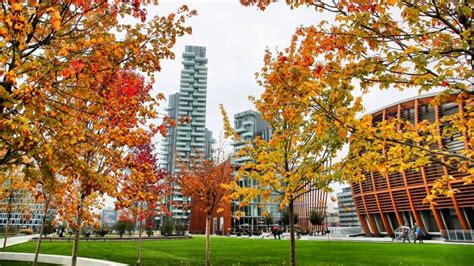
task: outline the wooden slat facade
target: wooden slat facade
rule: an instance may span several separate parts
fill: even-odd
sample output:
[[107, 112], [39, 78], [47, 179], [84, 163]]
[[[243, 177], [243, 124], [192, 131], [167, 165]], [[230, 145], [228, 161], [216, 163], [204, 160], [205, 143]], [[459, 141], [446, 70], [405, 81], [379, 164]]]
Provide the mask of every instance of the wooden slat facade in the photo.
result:
[[[436, 234], [445, 229], [458, 229], [469, 230], [474, 229], [474, 184], [464, 186], [462, 178], [468, 174], [449, 169], [439, 164], [432, 164], [419, 169], [407, 170], [400, 173], [392, 173], [384, 176], [377, 172], [365, 173], [366, 179], [352, 184], [353, 198], [355, 206], [363, 228], [368, 236], [382, 234], [392, 235], [394, 229], [403, 224], [413, 225], [415, 222], [428, 232]], [[430, 122], [439, 121], [442, 116], [462, 111], [464, 106], [473, 104], [473, 97], [463, 101], [453, 97], [452, 101], [439, 106], [432, 107], [429, 103], [435, 96], [422, 97], [393, 105], [373, 114], [373, 122], [377, 123], [381, 121], [396, 118], [407, 120], [415, 124], [425, 119]], [[424, 204], [422, 202], [429, 192], [435, 179], [446, 174], [452, 175], [456, 179], [451, 183], [451, 187], [461, 191], [452, 197], [440, 197], [436, 199], [436, 205]], [[440, 140], [439, 146], [454, 150], [458, 150], [468, 148], [468, 140], [460, 141], [456, 138]], [[427, 219], [435, 219], [430, 221], [431, 228], [426, 227], [428, 223]], [[445, 221], [449, 218], [456, 222]], [[446, 228], [452, 226], [457, 228]]]

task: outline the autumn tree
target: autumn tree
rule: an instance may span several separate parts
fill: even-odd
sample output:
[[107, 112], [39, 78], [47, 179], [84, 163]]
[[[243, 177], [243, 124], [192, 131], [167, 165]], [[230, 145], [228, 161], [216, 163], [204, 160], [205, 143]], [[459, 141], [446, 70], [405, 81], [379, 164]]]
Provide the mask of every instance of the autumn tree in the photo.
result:
[[211, 265], [210, 250], [210, 231], [212, 216], [222, 212], [228, 202], [228, 198], [229, 190], [223, 186], [229, 184], [233, 170], [231, 166], [230, 161], [226, 156], [222, 145], [214, 149], [211, 158], [207, 158], [205, 154], [199, 150], [195, 151], [196, 155], [188, 158], [180, 158], [177, 163], [178, 172], [173, 180], [179, 187], [182, 195], [191, 197], [192, 204], [205, 213], [206, 217], [206, 252], [205, 265]]
[[[0, 39], [5, 44], [0, 51], [1, 94], [0, 103], [1, 116], [0, 127], [0, 167], [22, 164], [23, 158], [34, 159], [39, 155], [45, 162], [53, 162], [56, 153], [62, 160], [63, 166], [52, 168], [55, 175], [67, 179], [63, 203], [64, 210], [57, 209], [76, 230], [76, 238], [74, 243], [72, 265], [76, 263], [78, 238], [81, 222], [91, 220], [92, 216], [83, 212], [92, 207], [84, 204], [94, 204], [101, 193], [114, 194], [116, 179], [124, 169], [123, 160], [129, 149], [141, 144], [164, 127], [147, 123], [147, 118], [156, 118], [157, 114], [154, 108], [158, 102], [150, 96], [149, 86], [142, 86], [143, 80], [129, 70], [133, 68], [153, 78], [153, 73], [161, 70], [160, 61], [175, 57], [171, 50], [177, 37], [191, 32], [191, 28], [184, 25], [186, 19], [196, 13], [183, 6], [175, 13], [163, 17], [147, 18], [146, 13], [139, 1], [116, 1], [112, 3], [102, 0], [92, 1], [60, 1], [52, 2], [30, 1], [26, 2], [12, 1], [2, 4], [3, 11], [0, 17]], [[134, 20], [130, 23], [120, 22], [120, 16], [128, 16]]]
[[[245, 177], [255, 181], [256, 187], [240, 187], [235, 183], [235, 196], [242, 197], [242, 206], [249, 202], [252, 198], [261, 197], [262, 201], [276, 200], [273, 195], [277, 194], [281, 209], [287, 208], [289, 213], [290, 239], [290, 256], [292, 265], [296, 264], [295, 244], [294, 211], [294, 204], [297, 199], [309, 192], [320, 189], [327, 190], [331, 181], [342, 180], [339, 171], [333, 171], [332, 160], [336, 154], [348, 140], [348, 135], [344, 126], [335, 122], [326, 113], [331, 112], [342, 112], [359, 108], [360, 105], [350, 106], [353, 99], [352, 95], [343, 91], [332, 90], [319, 81], [312, 70], [306, 67], [315, 59], [300, 53], [296, 40], [290, 47], [283, 52], [279, 52], [274, 56], [270, 51], [266, 52], [264, 59], [265, 64], [258, 76], [258, 82], [265, 90], [259, 98], [253, 100], [257, 109], [272, 128], [273, 134], [268, 141], [258, 137], [254, 140], [253, 145], [247, 145], [237, 156], [250, 156], [253, 160], [241, 166], [235, 180]], [[296, 101], [289, 103], [288, 98], [298, 98], [298, 91], [310, 91], [312, 99], [317, 102], [319, 106], [310, 106]], [[332, 79], [326, 81], [335, 86], [351, 86], [344, 80]], [[224, 127], [229, 130], [230, 125]], [[228, 120], [224, 119], [226, 125]]]
[[163, 202], [169, 190], [165, 179], [167, 175], [166, 172], [158, 167], [158, 161], [154, 149], [154, 145], [149, 142], [137, 147], [130, 155], [128, 164], [129, 168], [123, 176], [119, 183], [119, 191], [117, 195], [117, 200], [115, 204], [117, 210], [125, 208], [129, 210], [135, 218], [138, 224], [138, 233], [139, 231], [136, 266], [141, 264], [141, 243], [144, 226], [144, 221], [149, 217], [154, 217], [158, 209], [165, 213], [166, 209]]
[[[335, 87], [329, 80], [344, 80], [351, 84], [357, 84], [363, 93], [378, 89], [396, 88], [401, 90], [414, 89], [420, 92], [427, 91], [437, 88], [444, 91], [430, 104], [436, 108], [446, 101], [453, 101], [462, 103], [459, 113], [442, 118], [440, 122], [430, 124], [423, 120], [416, 124], [396, 119], [373, 124], [370, 115], [357, 120], [354, 113], [345, 113], [343, 109], [338, 113], [327, 113], [333, 120], [344, 125], [351, 134], [352, 142], [351, 151], [345, 163], [347, 167], [346, 173], [358, 178], [363, 178], [361, 171], [380, 171], [382, 174], [416, 168], [436, 163], [463, 173], [465, 184], [472, 183], [473, 148], [472, 109], [473, 66], [472, 8], [469, 1], [378, 1], [290, 1], [286, 3], [295, 9], [302, 6], [314, 8], [318, 12], [335, 14], [335, 22], [329, 23], [324, 21], [319, 24], [298, 28], [291, 43], [302, 42], [300, 50], [307, 69], [312, 71], [322, 84], [342, 93], [353, 93], [354, 87]], [[452, 196], [456, 192], [450, 185], [451, 177], [444, 175], [433, 184], [433, 188], [426, 200], [431, 201], [438, 195]], [[288, 93], [283, 93], [281, 99], [292, 104], [297, 103], [317, 107], [318, 103], [312, 96], [312, 89], [293, 92], [294, 97], [288, 97]], [[449, 150], [443, 143], [450, 138], [464, 143], [464, 148], [460, 150]], [[262, 10], [272, 1], [242, 1], [244, 5], [256, 5]], [[366, 155], [364, 161], [359, 155], [362, 151]], [[381, 147], [385, 147], [384, 152], [380, 153]]]

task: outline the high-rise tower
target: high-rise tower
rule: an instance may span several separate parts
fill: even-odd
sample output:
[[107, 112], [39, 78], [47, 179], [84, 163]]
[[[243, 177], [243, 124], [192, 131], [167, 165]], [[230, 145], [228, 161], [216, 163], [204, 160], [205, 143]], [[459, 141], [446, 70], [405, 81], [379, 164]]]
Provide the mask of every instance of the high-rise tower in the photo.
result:
[[[180, 171], [176, 167], [176, 158], [185, 159], [195, 155], [199, 152], [204, 154], [207, 158], [211, 155], [210, 143], [212, 140], [212, 133], [205, 128], [206, 110], [207, 76], [207, 67], [206, 48], [199, 46], [186, 46], [183, 55], [183, 68], [181, 72], [180, 87], [180, 92], [169, 96], [169, 105], [167, 109], [167, 116], [177, 121], [177, 128], [169, 127], [167, 136], [163, 140], [161, 144], [161, 157], [160, 163], [161, 167], [167, 170], [170, 175], [174, 175]], [[169, 206], [174, 218], [181, 219], [189, 219], [189, 212], [187, 208], [189, 201], [188, 197], [183, 197], [179, 192], [179, 187], [175, 187], [175, 192], [170, 199], [171, 203]], [[180, 120], [187, 120], [187, 123], [180, 123]]]

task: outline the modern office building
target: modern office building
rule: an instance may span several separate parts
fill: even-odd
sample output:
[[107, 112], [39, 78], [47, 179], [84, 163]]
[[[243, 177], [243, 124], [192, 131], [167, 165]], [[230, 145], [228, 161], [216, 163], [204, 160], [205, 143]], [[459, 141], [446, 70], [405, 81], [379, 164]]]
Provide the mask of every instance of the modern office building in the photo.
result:
[[[353, 198], [358, 215], [365, 233], [369, 235], [393, 235], [395, 229], [401, 225], [406, 224], [411, 227], [416, 223], [432, 236], [444, 235], [445, 230], [459, 229], [466, 230], [474, 230], [474, 184], [464, 184], [462, 178], [470, 174], [459, 172], [436, 162], [421, 168], [384, 175], [378, 172], [365, 173], [366, 179], [352, 184]], [[374, 123], [393, 118], [405, 119], [415, 124], [425, 120], [429, 122], [439, 122], [441, 117], [448, 115], [455, 114], [468, 105], [473, 105], [473, 99], [472, 95], [468, 99], [452, 96], [450, 101], [434, 106], [429, 104], [436, 94], [430, 94], [409, 99], [390, 105], [372, 113]], [[440, 197], [436, 199], [436, 204], [423, 204], [423, 200], [431, 190], [434, 180], [444, 175], [451, 175], [454, 179], [451, 183], [452, 188], [460, 190], [451, 197]], [[459, 151], [469, 146], [466, 138], [462, 139], [458, 135], [448, 139], [443, 139], [439, 144], [451, 151]]]
[[[208, 158], [211, 154], [212, 131], [205, 129], [206, 115], [207, 73], [207, 67], [206, 48], [198, 46], [186, 46], [183, 55], [183, 68], [181, 72], [180, 87], [180, 92], [169, 96], [169, 105], [166, 109], [168, 117], [177, 121], [177, 127], [169, 127], [167, 135], [161, 142], [161, 149], [160, 166], [168, 171], [169, 175], [174, 175], [180, 171], [176, 166], [176, 159], [185, 159], [202, 152]], [[183, 220], [188, 223], [190, 208], [190, 198], [182, 196], [179, 192], [180, 188], [173, 184], [173, 194], [168, 200], [168, 207], [174, 218]]]
[[[237, 153], [247, 145], [252, 145], [253, 140], [258, 136], [268, 141], [273, 133], [269, 125], [258, 112], [250, 110], [234, 114], [234, 121], [235, 131], [241, 136], [241, 141], [237, 141], [232, 144], [234, 147], [234, 153]], [[263, 213], [264, 211], [270, 214], [274, 219], [276, 221], [280, 220], [279, 204], [276, 202], [265, 203], [263, 209], [259, 199], [255, 198], [246, 206], [241, 208], [239, 205], [239, 201], [232, 202], [231, 209], [233, 214], [239, 211], [243, 212], [244, 216], [236, 217], [234, 215], [232, 220], [234, 229], [239, 229], [253, 231], [260, 227], [265, 227]], [[237, 169], [244, 164], [252, 160], [249, 156], [236, 156], [234, 163], [234, 165]], [[255, 181], [245, 177], [238, 181], [240, 186], [256, 186]]]
[[357, 214], [352, 197], [351, 187], [344, 187], [340, 193], [337, 193], [337, 197], [339, 217], [341, 227], [360, 227], [360, 222], [358, 218]]
[[[44, 210], [42, 204], [36, 203], [33, 197], [30, 192], [19, 192], [18, 195], [12, 197], [12, 201], [2, 200], [0, 203], [0, 228], [4, 228], [8, 222], [9, 223], [9, 227], [17, 230], [22, 228], [26, 228], [33, 229], [36, 233], [40, 228], [44, 214], [43, 212]], [[50, 209], [47, 214], [52, 220], [56, 214], [54, 209]], [[11, 209], [10, 213], [8, 213], [7, 209]], [[10, 216], [10, 222], [7, 221]]]
[[101, 225], [105, 225], [105, 224], [111, 227], [115, 225], [117, 221], [117, 211], [116, 211], [112, 208], [106, 208], [102, 210], [101, 215]]

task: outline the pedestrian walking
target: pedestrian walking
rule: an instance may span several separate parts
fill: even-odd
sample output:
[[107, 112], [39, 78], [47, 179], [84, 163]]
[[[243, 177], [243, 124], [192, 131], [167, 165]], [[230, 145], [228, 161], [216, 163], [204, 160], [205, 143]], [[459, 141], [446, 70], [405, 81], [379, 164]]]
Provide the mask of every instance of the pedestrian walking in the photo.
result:
[[423, 243], [423, 239], [425, 234], [421, 228], [422, 227], [416, 226], [415, 229], [415, 238], [414, 242], [415, 244], [418, 239], [419, 244], [422, 244]]
[[409, 235], [410, 227], [404, 225], [403, 227], [402, 225], [402, 233], [403, 241], [401, 242], [405, 243], [405, 239], [406, 241], [407, 239], [408, 243], [411, 243], [409, 237]]

